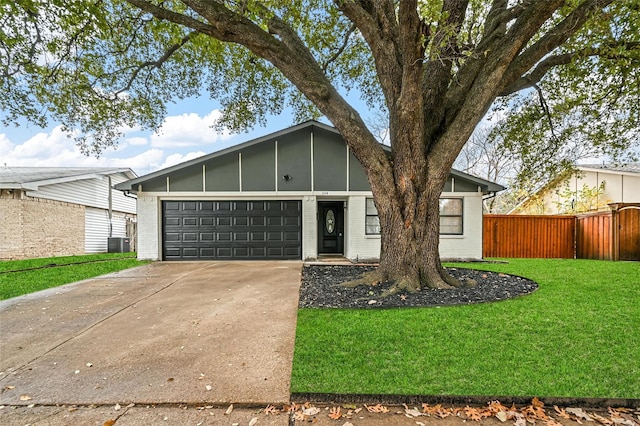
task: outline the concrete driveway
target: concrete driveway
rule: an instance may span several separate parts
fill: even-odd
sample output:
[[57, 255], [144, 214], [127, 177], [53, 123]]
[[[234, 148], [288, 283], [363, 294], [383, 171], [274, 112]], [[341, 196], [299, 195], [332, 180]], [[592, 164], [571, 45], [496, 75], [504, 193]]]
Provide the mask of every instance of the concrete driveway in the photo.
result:
[[278, 262], [160, 262], [6, 301], [0, 302], [0, 405], [12, 406], [77, 404], [82, 405], [137, 404], [208, 404], [216, 406], [233, 402], [253, 406], [283, 403], [289, 400], [289, 386], [302, 262], [282, 261]]

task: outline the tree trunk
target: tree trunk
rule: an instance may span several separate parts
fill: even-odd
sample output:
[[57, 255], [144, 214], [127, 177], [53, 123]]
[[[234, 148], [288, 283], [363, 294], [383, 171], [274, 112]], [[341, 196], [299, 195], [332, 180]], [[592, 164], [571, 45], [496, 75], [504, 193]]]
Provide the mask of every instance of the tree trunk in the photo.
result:
[[[410, 206], [405, 205], [404, 209], [400, 208], [401, 203], [410, 200], [392, 201], [388, 202], [382, 201], [378, 207], [381, 229], [381, 243], [380, 264], [377, 272], [377, 278], [381, 280], [392, 280], [395, 284], [391, 292], [414, 292], [424, 288], [437, 288], [441, 289], [459, 287], [463, 284], [449, 275], [441, 264], [439, 253], [439, 199], [443, 183], [435, 179], [427, 179], [425, 189], [416, 200], [415, 204]], [[415, 212], [410, 220], [403, 211]]]

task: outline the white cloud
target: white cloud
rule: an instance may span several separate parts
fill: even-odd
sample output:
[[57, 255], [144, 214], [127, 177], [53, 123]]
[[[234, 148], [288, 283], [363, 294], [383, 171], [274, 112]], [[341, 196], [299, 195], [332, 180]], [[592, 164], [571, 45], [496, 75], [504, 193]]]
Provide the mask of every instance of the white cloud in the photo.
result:
[[[68, 138], [65, 132], [60, 127], [56, 127], [49, 133], [42, 132], [38, 133], [22, 143], [12, 143], [5, 134], [0, 134], [0, 164], [17, 167], [80, 167], [84, 166], [91, 167], [124, 167], [133, 169], [138, 174], [146, 173], [158, 168], [164, 161], [165, 154], [162, 150], [153, 148], [142, 152], [124, 152], [125, 146], [121, 146], [117, 151], [109, 149], [99, 158], [81, 154], [72, 138]], [[130, 145], [142, 145], [134, 143]]]
[[220, 110], [214, 110], [203, 117], [195, 113], [187, 113], [177, 116], [170, 116], [165, 119], [163, 124], [159, 130], [151, 135], [151, 145], [158, 148], [181, 147], [204, 145], [208, 145], [220, 140], [230, 139], [231, 135], [228, 132], [218, 133], [211, 127], [220, 116]]
[[196, 158], [200, 157], [207, 154], [201, 151], [195, 152], [190, 152], [183, 155], [178, 153], [169, 155], [166, 159], [163, 164], [156, 169], [162, 169]]

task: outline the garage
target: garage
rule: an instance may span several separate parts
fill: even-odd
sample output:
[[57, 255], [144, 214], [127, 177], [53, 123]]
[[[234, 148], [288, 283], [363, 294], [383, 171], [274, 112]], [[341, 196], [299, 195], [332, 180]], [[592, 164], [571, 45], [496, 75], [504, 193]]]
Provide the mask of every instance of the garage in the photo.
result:
[[163, 242], [163, 260], [225, 260], [302, 259], [302, 209], [300, 200], [234, 201], [168, 200], [162, 202]]

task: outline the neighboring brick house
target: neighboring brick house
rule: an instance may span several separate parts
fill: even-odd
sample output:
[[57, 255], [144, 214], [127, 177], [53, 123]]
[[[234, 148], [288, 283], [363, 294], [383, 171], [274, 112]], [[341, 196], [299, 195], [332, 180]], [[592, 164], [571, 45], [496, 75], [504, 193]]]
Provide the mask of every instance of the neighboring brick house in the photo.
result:
[[[321, 255], [343, 256], [353, 260], [374, 259], [380, 256], [380, 227], [368, 180], [364, 170], [335, 128], [315, 121], [309, 121], [269, 135], [119, 184], [115, 188], [138, 195], [138, 257], [142, 259], [186, 260], [265, 259], [314, 259]], [[445, 258], [482, 258], [482, 199], [504, 189], [499, 185], [452, 169], [440, 201], [441, 217], [440, 255]]]
[[107, 252], [108, 237], [134, 237], [133, 232], [136, 219], [136, 199], [112, 188], [117, 184], [136, 177], [132, 170], [124, 168], [54, 167], [6, 167], [0, 167], [0, 253], [0, 259], [17, 259], [39, 257], [60, 256]]
[[640, 203], [640, 163], [631, 163], [626, 165], [594, 164], [577, 165], [574, 173], [555, 178], [534, 194], [528, 197], [508, 213], [511, 214], [532, 214], [547, 215], [584, 213], [610, 210], [609, 203]]

